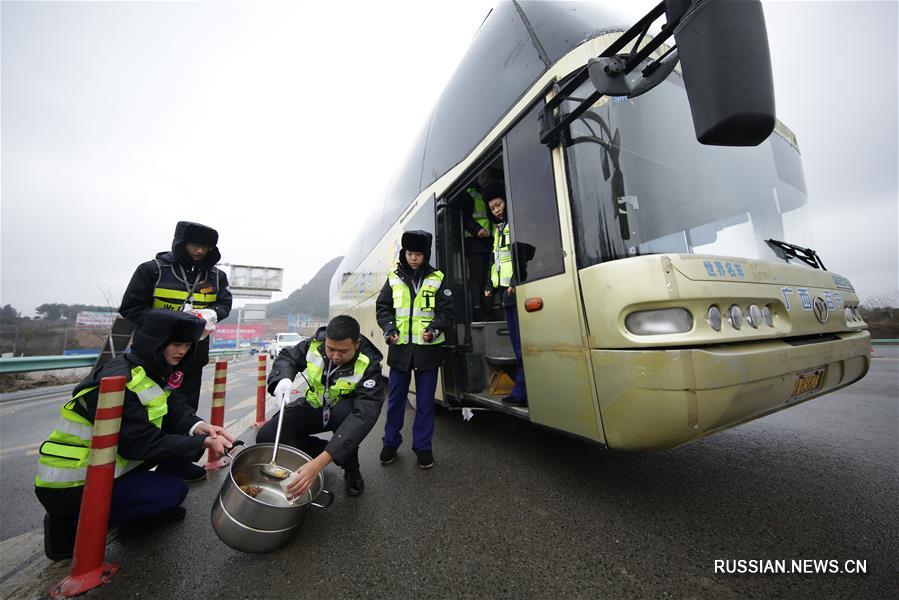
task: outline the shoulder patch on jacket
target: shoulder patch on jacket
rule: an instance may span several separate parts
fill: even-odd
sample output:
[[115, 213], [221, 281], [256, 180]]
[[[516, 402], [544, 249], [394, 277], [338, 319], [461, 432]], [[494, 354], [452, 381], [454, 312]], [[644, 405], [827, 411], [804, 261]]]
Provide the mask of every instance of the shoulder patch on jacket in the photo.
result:
[[363, 382], [363, 387], [369, 389], [374, 388], [376, 384], [376, 383], [373, 379], [369, 379]]

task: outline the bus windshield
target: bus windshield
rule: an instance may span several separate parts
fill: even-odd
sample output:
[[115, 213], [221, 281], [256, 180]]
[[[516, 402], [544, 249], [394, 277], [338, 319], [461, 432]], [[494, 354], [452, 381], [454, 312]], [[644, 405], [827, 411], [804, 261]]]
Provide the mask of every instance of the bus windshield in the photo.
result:
[[[697, 253], [766, 260], [780, 260], [765, 240], [771, 238], [811, 248], [815, 248], [806, 214], [807, 195], [799, 152], [790, 132], [782, 128], [757, 147], [726, 147], [702, 146], [695, 138], [687, 96], [680, 75], [676, 72], [651, 92], [631, 100], [625, 97], [603, 98], [571, 125], [566, 152], [569, 173], [575, 238], [579, 268], [631, 256], [660, 253]], [[587, 98], [594, 89], [588, 81], [572, 95], [577, 98]]]

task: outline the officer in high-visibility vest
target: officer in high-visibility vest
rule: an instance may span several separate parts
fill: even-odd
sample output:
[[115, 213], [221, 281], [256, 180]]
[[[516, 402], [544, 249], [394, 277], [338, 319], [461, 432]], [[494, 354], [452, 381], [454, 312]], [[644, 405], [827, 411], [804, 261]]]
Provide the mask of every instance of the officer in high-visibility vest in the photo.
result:
[[490, 259], [490, 281], [484, 292], [485, 297], [490, 298], [497, 294], [501, 295], [511, 342], [517, 361], [517, 367], [515, 384], [510, 396], [505, 397], [502, 401], [510, 405], [527, 406], [527, 396], [524, 370], [522, 359], [519, 324], [515, 296], [515, 287], [518, 281], [513, 260], [513, 245], [511, 241], [511, 230], [508, 222], [506, 192], [502, 181], [494, 181], [484, 186], [483, 195], [488, 204], [491, 220], [494, 224], [494, 238], [493, 252]]
[[[176, 225], [171, 250], [157, 253], [155, 259], [139, 264], [123, 296], [119, 313], [140, 328], [148, 311], [157, 308], [201, 314], [207, 324], [206, 336], [214, 330], [215, 324], [228, 316], [233, 305], [226, 274], [214, 266], [222, 259], [217, 246], [218, 232], [208, 226], [180, 220]], [[184, 366], [184, 380], [181, 392], [195, 411], [198, 407], [203, 368], [209, 361], [209, 339], [205, 336], [197, 345], [197, 350], [190, 363]], [[190, 481], [205, 478], [205, 469], [185, 462], [180, 468], [182, 478]]]
[[454, 318], [452, 293], [442, 273], [429, 265], [432, 237], [427, 231], [414, 230], [403, 232], [397, 267], [389, 276], [376, 301], [377, 319], [389, 346], [387, 363], [390, 368], [387, 416], [380, 459], [383, 464], [391, 464], [402, 441], [401, 432], [411, 378], [414, 370], [416, 386], [416, 413], [413, 425], [413, 450], [417, 456], [418, 466], [424, 470], [434, 465], [432, 445], [435, 397], [439, 369], [443, 361], [444, 332], [452, 326]]
[[492, 310], [486, 306], [485, 298], [482, 293], [489, 279], [489, 261], [493, 243], [491, 232], [493, 228], [488, 216], [488, 208], [477, 184], [472, 184], [459, 194], [455, 200], [455, 206], [461, 212], [464, 231], [464, 249], [468, 272], [468, 288], [472, 306], [472, 316], [474, 321], [492, 320]]
[[[280, 400], [288, 398], [298, 373], [303, 375], [297, 384], [308, 383], [307, 387], [298, 402], [285, 407], [280, 442], [299, 449], [315, 458], [297, 470], [298, 476], [288, 487], [288, 495], [298, 496], [304, 493], [323, 469], [333, 461], [344, 469], [345, 490], [348, 496], [358, 496], [365, 490], [358, 457], [358, 447], [373, 427], [379, 416], [385, 393], [381, 367], [382, 354], [367, 338], [361, 335], [359, 323], [350, 316], [340, 315], [333, 318], [326, 327], [319, 328], [313, 336], [281, 351], [273, 364], [268, 380], [268, 391]], [[257, 432], [256, 441], [260, 443], [274, 443], [279, 415], [277, 413]], [[313, 435], [327, 431], [334, 433], [328, 442]]]
[[74, 387], [72, 400], [63, 405], [55, 428], [40, 448], [35, 493], [47, 512], [44, 519], [45, 553], [52, 561], [71, 557], [85, 479], [101, 378], [121, 375], [127, 378], [119, 436], [109, 519], [111, 525], [148, 521], [157, 524], [183, 518], [185, 511], [181, 506], [189, 487], [178, 477], [158, 469], [154, 472], [148, 469], [167, 459], [196, 460], [209, 448], [220, 453], [231, 447], [232, 436], [220, 427], [208, 424], [197, 417], [180, 392], [182, 364], [188, 363], [196, 350], [196, 342], [204, 330], [205, 321], [192, 314], [152, 309], [145, 316], [143, 326], [135, 333], [130, 352], [113, 359]]

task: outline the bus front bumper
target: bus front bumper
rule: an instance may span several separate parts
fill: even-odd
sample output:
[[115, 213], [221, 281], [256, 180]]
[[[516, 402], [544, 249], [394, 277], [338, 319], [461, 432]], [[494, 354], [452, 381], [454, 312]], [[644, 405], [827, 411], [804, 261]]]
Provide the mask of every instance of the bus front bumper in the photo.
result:
[[608, 447], [621, 450], [636, 451], [667, 449], [831, 392], [859, 380], [867, 373], [870, 363], [870, 336], [866, 330], [836, 334], [839, 339], [794, 345], [782, 340], [773, 340], [704, 348], [665, 350], [592, 350], [591, 354], [602, 420]]

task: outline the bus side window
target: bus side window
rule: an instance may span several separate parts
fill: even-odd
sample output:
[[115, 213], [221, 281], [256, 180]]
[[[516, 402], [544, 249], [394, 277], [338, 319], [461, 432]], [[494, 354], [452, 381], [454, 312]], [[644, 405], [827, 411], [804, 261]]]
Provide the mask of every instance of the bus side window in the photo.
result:
[[509, 196], [510, 222], [515, 250], [513, 254], [516, 275], [520, 281], [531, 281], [563, 273], [564, 267], [560, 225], [555, 190], [551, 153], [539, 140], [538, 116], [544, 103], [540, 102], [505, 136], [504, 143], [505, 170], [507, 190]]

